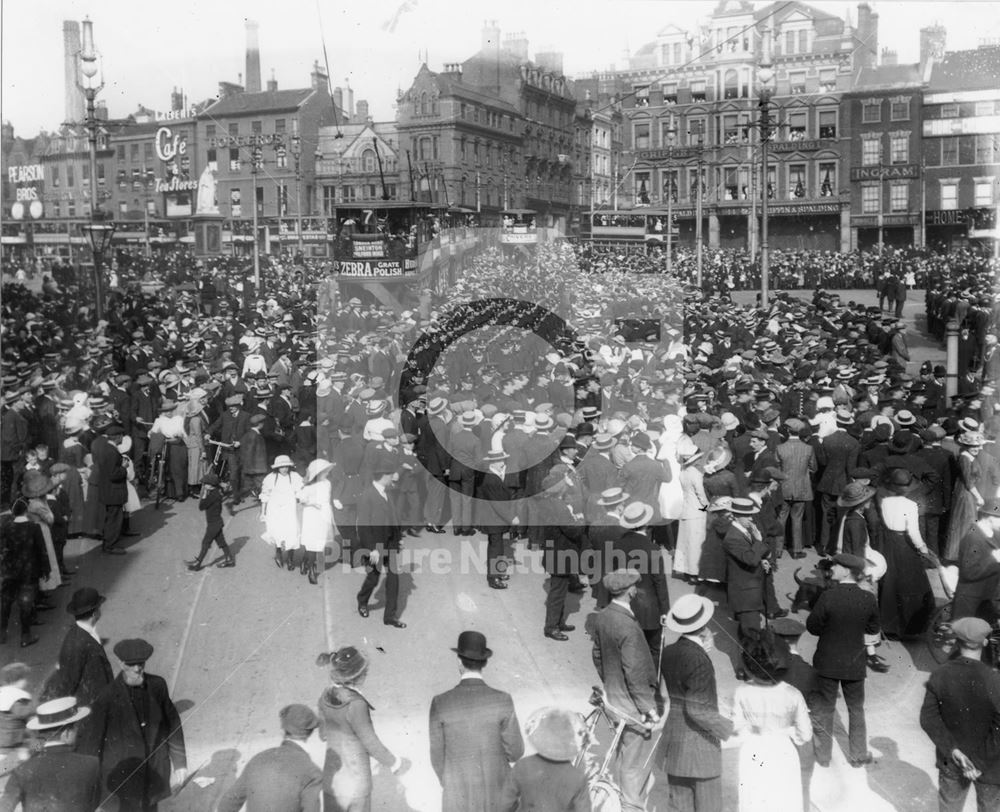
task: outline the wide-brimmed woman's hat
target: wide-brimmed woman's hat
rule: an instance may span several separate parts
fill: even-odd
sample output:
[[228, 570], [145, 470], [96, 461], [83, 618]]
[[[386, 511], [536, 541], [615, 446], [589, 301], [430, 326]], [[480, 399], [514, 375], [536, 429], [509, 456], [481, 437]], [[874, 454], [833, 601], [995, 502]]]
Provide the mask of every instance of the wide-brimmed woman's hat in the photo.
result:
[[666, 616], [665, 626], [671, 630], [683, 634], [693, 633], [703, 628], [712, 618], [714, 611], [714, 604], [707, 598], [691, 593], [678, 598], [670, 609]]
[[705, 464], [705, 468], [710, 468], [714, 471], [719, 471], [725, 469], [732, 462], [733, 454], [727, 444], [720, 444], [709, 450]]
[[275, 459], [271, 467], [272, 471], [284, 467], [294, 467], [294, 464], [288, 455], [278, 455]]
[[876, 493], [876, 489], [868, 486], [860, 482], [852, 482], [847, 485], [842, 493], [837, 500], [837, 505], [841, 507], [854, 507], [872, 498]]
[[369, 660], [360, 650], [353, 646], [346, 646], [328, 654], [321, 654], [317, 661], [318, 665], [327, 665], [330, 670], [331, 681], [338, 684], [349, 685], [360, 679], [367, 671], [369, 664]]
[[628, 504], [624, 509], [619, 523], [625, 528], [630, 529], [634, 529], [646, 526], [652, 520], [654, 513], [654, 508], [648, 504], [639, 501]]
[[53, 484], [49, 477], [39, 471], [31, 471], [25, 473], [22, 481], [21, 492], [24, 497], [29, 499], [43, 496], [53, 489]]
[[41, 704], [37, 706], [35, 715], [26, 724], [27, 730], [38, 731], [62, 727], [76, 722], [90, 715], [90, 708], [85, 706], [79, 706], [76, 698], [71, 696], [58, 698]]
[[323, 459], [316, 459], [309, 463], [306, 473], [305, 482], [309, 483], [317, 479], [334, 467], [333, 463]]
[[583, 743], [584, 727], [580, 714], [566, 709], [550, 707], [540, 709], [530, 716], [525, 726], [526, 738], [540, 756], [551, 761], [564, 762], [573, 761], [579, 753]]

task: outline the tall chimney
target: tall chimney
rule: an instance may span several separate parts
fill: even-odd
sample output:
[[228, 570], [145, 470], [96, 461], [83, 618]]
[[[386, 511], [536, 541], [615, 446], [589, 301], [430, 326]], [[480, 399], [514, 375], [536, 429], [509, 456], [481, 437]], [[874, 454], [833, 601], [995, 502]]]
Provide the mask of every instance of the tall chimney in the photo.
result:
[[272, 69], [271, 77], [267, 83], [267, 92], [276, 92], [278, 88], [277, 81], [275, 77], [274, 70]]
[[182, 111], [184, 108], [183, 93], [174, 86], [171, 96], [171, 111], [177, 112], [178, 111]]
[[79, 22], [73, 21], [63, 21], [64, 47], [64, 122], [82, 122], [84, 118], [84, 97], [77, 85], [77, 57], [82, 48]]
[[335, 87], [333, 91], [333, 100], [334, 104], [339, 111], [343, 111], [343, 90], [339, 87]]
[[856, 31], [856, 41], [858, 42], [856, 64], [863, 67], [876, 67], [878, 55], [878, 14], [873, 12], [868, 2], [860, 2], [858, 6], [858, 21]]
[[256, 21], [246, 20], [246, 93], [257, 93], [261, 91], [261, 79], [260, 56], [258, 40], [258, 25]]
[[370, 118], [369, 113], [369, 106], [367, 100], [358, 100], [356, 104], [356, 109], [357, 119], [362, 123], [366, 122]]
[[500, 27], [495, 19], [490, 21], [484, 21], [482, 32], [481, 46], [481, 50], [491, 53], [496, 53], [500, 46], [500, 38], [501, 34]]
[[938, 23], [920, 29], [920, 62], [921, 66], [925, 65], [930, 59], [939, 60], [943, 59], [946, 45], [946, 28]]
[[347, 116], [352, 119], [355, 115], [354, 102], [354, 92], [349, 84], [349, 80], [345, 80], [345, 85], [343, 94], [344, 100], [344, 110]]

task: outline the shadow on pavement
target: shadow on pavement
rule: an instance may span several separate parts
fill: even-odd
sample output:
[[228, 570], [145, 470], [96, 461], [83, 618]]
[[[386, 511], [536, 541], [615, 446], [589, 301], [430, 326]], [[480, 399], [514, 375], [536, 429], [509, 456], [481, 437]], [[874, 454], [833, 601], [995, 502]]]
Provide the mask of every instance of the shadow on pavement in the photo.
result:
[[[237, 775], [237, 767], [241, 755], [239, 750], [232, 748], [216, 751], [208, 762], [202, 765], [189, 765], [191, 773], [187, 782], [178, 793], [159, 805], [160, 812], [201, 812], [214, 809], [221, 795], [235, 782]], [[214, 779], [203, 788], [198, 779]]]
[[872, 737], [870, 744], [882, 754], [876, 767], [868, 770], [868, 784], [871, 790], [897, 809], [909, 812], [933, 812], [938, 808], [937, 791], [932, 779], [926, 772], [899, 758], [898, 745], [894, 740], [887, 737]]

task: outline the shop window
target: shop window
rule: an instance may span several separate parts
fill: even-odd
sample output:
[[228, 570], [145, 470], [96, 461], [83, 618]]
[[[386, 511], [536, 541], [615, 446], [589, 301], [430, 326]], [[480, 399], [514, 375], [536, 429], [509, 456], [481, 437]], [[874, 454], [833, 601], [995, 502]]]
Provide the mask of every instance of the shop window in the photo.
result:
[[940, 185], [940, 192], [941, 208], [945, 210], [954, 210], [958, 208], [958, 182], [942, 182]]
[[909, 183], [895, 183], [890, 185], [890, 211], [896, 213], [907, 212], [909, 208]]
[[910, 116], [910, 99], [897, 99], [890, 102], [890, 121], [900, 121], [909, 120]]
[[941, 165], [947, 166], [952, 165], [958, 165], [959, 161], [959, 137], [946, 137], [941, 139], [941, 148], [942, 152]]
[[806, 168], [805, 164], [794, 164], [789, 166], [788, 171], [788, 197], [792, 199], [802, 198], [806, 197], [807, 192], [806, 183]]
[[862, 140], [862, 166], [876, 166], [880, 164], [881, 160], [881, 138], [867, 138]]
[[837, 185], [836, 173], [838, 165], [834, 162], [824, 162], [819, 164], [819, 185], [821, 197], [832, 197], [836, 195]]
[[976, 179], [974, 186], [974, 206], [979, 207], [993, 207], [994, 190], [993, 188], [995, 180], [990, 179]]
[[837, 137], [837, 111], [825, 110], [819, 112], [819, 137], [825, 139], [832, 139]]
[[878, 214], [881, 208], [881, 184], [877, 185], [870, 185], [862, 187], [862, 213], [867, 214]]
[[908, 135], [902, 134], [900, 135], [894, 135], [890, 137], [890, 159], [892, 164], [906, 164], [909, 160], [909, 139]]
[[862, 123], [879, 123], [881, 120], [881, 100], [874, 100], [870, 101], [866, 101], [862, 103]]

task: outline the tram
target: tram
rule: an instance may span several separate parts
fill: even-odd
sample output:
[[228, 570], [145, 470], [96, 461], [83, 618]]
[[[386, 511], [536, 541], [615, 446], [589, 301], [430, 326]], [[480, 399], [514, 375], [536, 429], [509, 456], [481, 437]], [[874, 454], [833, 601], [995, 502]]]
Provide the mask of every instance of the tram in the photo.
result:
[[499, 239], [500, 245], [536, 245], [539, 240], [539, 234], [536, 222], [536, 211], [528, 209], [511, 209], [501, 212], [501, 221]]
[[[595, 242], [621, 242], [641, 244], [665, 244], [671, 237], [670, 219], [672, 213], [664, 209], [645, 208], [640, 211], [621, 211], [591, 212], [590, 217], [590, 239]], [[675, 225], [672, 231], [672, 238], [675, 244], [678, 233]]]

